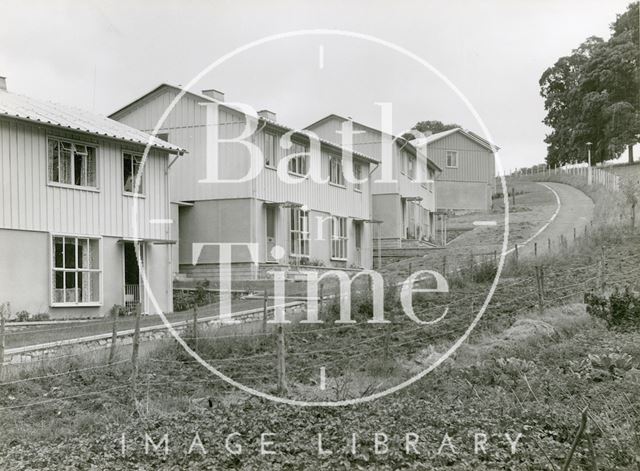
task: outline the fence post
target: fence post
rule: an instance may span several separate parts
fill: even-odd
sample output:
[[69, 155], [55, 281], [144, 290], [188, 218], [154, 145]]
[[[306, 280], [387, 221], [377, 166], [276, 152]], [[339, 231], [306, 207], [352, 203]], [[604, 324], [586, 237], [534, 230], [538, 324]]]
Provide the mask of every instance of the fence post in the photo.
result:
[[516, 204], [515, 193], [515, 187], [512, 187], [512, 205], [514, 208]]
[[605, 247], [601, 245], [601, 265], [600, 276], [601, 274], [600, 286], [601, 294], [605, 294], [606, 284], [606, 262]]
[[443, 256], [442, 265], [442, 275], [446, 277], [447, 269], [447, 259], [446, 255]]
[[515, 261], [517, 262], [519, 257], [518, 248], [518, 244], [515, 244], [515, 249], [514, 253], [515, 257]]
[[115, 358], [116, 351], [117, 335], [117, 319], [120, 313], [118, 309], [112, 309], [111, 312], [113, 317], [112, 324], [112, 332], [110, 349], [108, 363], [110, 365], [112, 364]]
[[548, 251], [551, 252], [551, 240], [552, 239], [548, 238]]
[[494, 264], [498, 265], [497, 264], [497, 250], [494, 250], [493, 254]]
[[287, 394], [286, 368], [285, 349], [285, 343], [284, 330], [282, 324], [278, 324], [277, 329], [277, 361], [278, 389], [278, 393], [283, 394]]
[[577, 234], [575, 226], [573, 229], [573, 238], [574, 242], [575, 242], [577, 238]]
[[536, 258], [538, 253], [537, 242], [534, 242], [534, 255]]
[[[262, 333], [266, 333], [267, 329], [268, 309], [268, 293], [266, 289], [263, 292], [263, 304], [262, 325]], [[322, 289], [321, 286], [320, 289]]]
[[198, 315], [197, 304], [194, 303], [193, 308], [193, 333], [194, 347], [194, 351], [197, 351], [198, 347], [198, 325], [197, 327], [198, 319]]
[[135, 316], [136, 314], [132, 346], [132, 356], [131, 361], [133, 370], [132, 375], [134, 378], [137, 376], [138, 368], [139, 341], [140, 329], [141, 304], [137, 302], [135, 309]]
[[4, 361], [5, 339], [5, 303], [0, 305], [0, 379], [4, 378], [3, 377]]
[[535, 270], [536, 280], [538, 295], [538, 303], [539, 313], [541, 317], [544, 312], [544, 289], [543, 268], [536, 265]]

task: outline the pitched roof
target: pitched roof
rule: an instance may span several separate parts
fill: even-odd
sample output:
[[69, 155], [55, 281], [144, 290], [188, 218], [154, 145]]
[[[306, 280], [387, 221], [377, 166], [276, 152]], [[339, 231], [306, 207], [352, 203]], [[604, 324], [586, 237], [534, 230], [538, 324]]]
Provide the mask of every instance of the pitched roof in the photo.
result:
[[[158, 91], [164, 88], [180, 92], [184, 91], [186, 95], [190, 95], [200, 100], [217, 103], [224, 108], [243, 114], [246, 114], [240, 109], [224, 102], [215, 99], [209, 96], [188, 90], [181, 87], [167, 83], [162, 83], [138, 98], [109, 115], [110, 118], [117, 119], [127, 113], [125, 112]], [[285, 132], [300, 132], [298, 130], [291, 128], [283, 124], [264, 117], [260, 116], [259, 121], [266, 123]], [[373, 163], [378, 163], [378, 161], [367, 155], [353, 150], [352, 155], [366, 161]], [[324, 145], [331, 148], [335, 151], [339, 151], [343, 148], [333, 142], [320, 138], [319, 141]]]
[[[371, 131], [382, 134], [386, 134], [380, 130], [356, 121], [350, 118], [346, 118], [336, 114], [330, 114], [326, 116], [305, 127], [305, 129], [310, 129], [330, 119], [336, 119], [334, 120], [345, 121], [350, 120], [354, 123]], [[392, 139], [404, 145], [408, 145], [412, 149], [418, 152], [417, 146], [412, 141], [405, 138], [401, 136], [396, 136], [392, 134], [388, 134]], [[438, 171], [442, 170], [436, 163], [427, 156], [427, 165]]]
[[455, 133], [459, 132], [492, 152], [499, 150], [499, 147], [493, 144], [474, 133], [460, 128], [454, 128], [438, 133], [432, 134], [422, 138], [418, 138], [411, 141], [413, 145], [420, 147], [433, 143]]
[[33, 122], [94, 135], [106, 137], [122, 141], [145, 145], [151, 142], [151, 147], [168, 151], [174, 153], [185, 153], [184, 149], [152, 136], [146, 133], [98, 114], [77, 108], [37, 99], [0, 90], [0, 115], [21, 120]]

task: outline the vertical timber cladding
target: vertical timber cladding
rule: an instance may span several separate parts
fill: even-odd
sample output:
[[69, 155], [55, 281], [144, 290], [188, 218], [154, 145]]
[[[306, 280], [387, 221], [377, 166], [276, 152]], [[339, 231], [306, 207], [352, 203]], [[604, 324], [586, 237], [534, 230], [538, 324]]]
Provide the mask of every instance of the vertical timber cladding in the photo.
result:
[[[461, 132], [455, 132], [428, 144], [428, 155], [443, 170], [437, 180], [436, 203], [438, 209], [469, 210], [488, 210], [491, 206], [491, 198], [495, 188], [495, 156], [489, 149], [476, 142]], [[457, 151], [457, 167], [447, 167], [447, 151]]]

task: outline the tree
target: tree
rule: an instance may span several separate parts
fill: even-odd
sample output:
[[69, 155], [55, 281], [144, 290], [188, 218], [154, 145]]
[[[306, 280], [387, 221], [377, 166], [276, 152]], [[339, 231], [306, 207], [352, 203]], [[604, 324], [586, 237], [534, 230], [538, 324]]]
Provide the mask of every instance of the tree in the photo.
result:
[[547, 113], [543, 122], [553, 130], [544, 140], [548, 145], [547, 164], [554, 165], [587, 160], [586, 143], [592, 142], [592, 164], [619, 157], [625, 147], [629, 149], [631, 162], [633, 144], [637, 143], [640, 133], [640, 45], [638, 41], [639, 17], [638, 2], [634, 2], [611, 26], [612, 34], [608, 41], [595, 37], [590, 37], [568, 56], [561, 58], [543, 73], [539, 82]]
[[463, 127], [454, 123], [448, 124], [444, 124], [440, 121], [435, 120], [419, 121], [413, 128], [422, 133], [430, 132], [435, 134], [452, 129], [459, 128]]

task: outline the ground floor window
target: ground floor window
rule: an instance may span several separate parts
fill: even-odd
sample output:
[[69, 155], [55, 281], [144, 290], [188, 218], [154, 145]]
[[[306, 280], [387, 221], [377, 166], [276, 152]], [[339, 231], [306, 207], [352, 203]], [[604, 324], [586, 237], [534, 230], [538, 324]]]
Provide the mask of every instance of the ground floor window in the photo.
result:
[[291, 209], [290, 232], [290, 252], [292, 256], [309, 256], [309, 212], [294, 208]]
[[343, 217], [332, 217], [332, 258], [336, 259], [347, 260], [347, 219]]
[[52, 304], [75, 304], [94, 304], [101, 302], [101, 285], [102, 267], [100, 257], [100, 239], [69, 236], [52, 236], [52, 270], [51, 274], [52, 294]]

